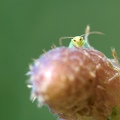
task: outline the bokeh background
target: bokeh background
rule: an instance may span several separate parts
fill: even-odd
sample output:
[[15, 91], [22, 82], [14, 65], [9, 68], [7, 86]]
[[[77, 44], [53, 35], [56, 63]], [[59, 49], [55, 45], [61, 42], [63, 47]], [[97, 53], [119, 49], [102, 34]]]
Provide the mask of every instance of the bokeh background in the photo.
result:
[[[86, 25], [91, 25], [91, 31], [96, 31], [94, 30], [100, 31], [105, 33], [105, 36], [95, 35], [90, 35], [89, 39], [92, 46], [97, 49], [101, 51], [108, 57], [112, 58], [111, 51], [111, 47], [115, 47], [120, 59], [120, 1], [118, 0], [57, 0], [0, 0], [0, 120], [55, 120], [58, 118], [51, 114], [49, 110], [46, 106], [39, 108], [37, 106], [37, 102], [32, 103], [29, 98], [30, 98], [30, 90], [26, 86], [26, 81], [28, 78], [25, 74], [28, 70], [29, 63], [32, 63], [32, 58], [38, 58], [42, 53], [42, 49], [50, 50], [52, 43], [53, 43], [59, 46], [58, 39], [62, 36], [74, 36], [79, 35], [84, 33]], [[64, 40], [63, 43], [66, 47], [69, 44], [70, 40]]]

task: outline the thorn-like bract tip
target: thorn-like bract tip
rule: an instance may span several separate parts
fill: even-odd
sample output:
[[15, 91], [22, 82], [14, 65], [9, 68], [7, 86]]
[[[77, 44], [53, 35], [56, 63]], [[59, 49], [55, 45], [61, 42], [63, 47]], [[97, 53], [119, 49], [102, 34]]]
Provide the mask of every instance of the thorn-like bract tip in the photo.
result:
[[44, 53], [48, 52], [44, 49], [42, 49], [43, 53]]

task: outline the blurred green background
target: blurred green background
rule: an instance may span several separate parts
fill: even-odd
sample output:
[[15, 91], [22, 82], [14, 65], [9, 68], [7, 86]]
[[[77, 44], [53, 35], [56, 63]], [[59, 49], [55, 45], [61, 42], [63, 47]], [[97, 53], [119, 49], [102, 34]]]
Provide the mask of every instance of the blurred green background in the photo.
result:
[[[59, 46], [58, 39], [62, 36], [74, 36], [78, 35], [83, 34], [85, 29], [86, 25], [91, 25], [91, 31], [96, 31], [94, 30], [100, 31], [105, 33], [105, 36], [96, 35], [92, 35], [89, 37], [91, 45], [97, 49], [103, 52], [107, 57], [111, 57], [111, 47], [115, 47], [120, 59], [120, 41], [119, 37], [120, 33], [120, 1], [118, 0], [112, 1], [114, 0], [53, 0], [0, 0], [0, 74], [0, 120], [56, 120], [56, 116], [52, 115], [47, 107], [38, 108], [36, 102], [32, 103], [29, 98], [30, 96], [30, 90], [26, 87], [26, 83], [27, 77], [25, 74], [28, 70], [29, 63], [32, 63], [32, 58], [38, 58], [42, 52], [42, 48], [47, 50], [51, 49], [52, 42]], [[66, 40], [62, 42], [66, 46], [69, 44], [70, 40]]]

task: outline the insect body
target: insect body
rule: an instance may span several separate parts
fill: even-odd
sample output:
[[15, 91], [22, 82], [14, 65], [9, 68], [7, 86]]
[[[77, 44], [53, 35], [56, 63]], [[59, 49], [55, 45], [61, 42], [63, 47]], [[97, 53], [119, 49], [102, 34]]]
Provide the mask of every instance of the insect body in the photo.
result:
[[85, 41], [83, 37], [79, 36], [74, 37], [72, 40], [71, 38], [71, 42], [69, 44], [69, 48], [77, 47], [77, 48], [81, 47], [85, 45]]
[[88, 25], [85, 32], [86, 33], [80, 36], [70, 37], [61, 37], [59, 40], [60, 45], [62, 45], [62, 41], [63, 39], [72, 38], [70, 44], [69, 42], [69, 46], [67, 47], [72, 48], [76, 48], [74, 47], [78, 48], [82, 47], [90, 49], [92, 48], [89, 43], [88, 40], [88, 35], [93, 34], [104, 34], [102, 32], [98, 32], [96, 31], [92, 32], [88, 32], [90, 31], [90, 27]]

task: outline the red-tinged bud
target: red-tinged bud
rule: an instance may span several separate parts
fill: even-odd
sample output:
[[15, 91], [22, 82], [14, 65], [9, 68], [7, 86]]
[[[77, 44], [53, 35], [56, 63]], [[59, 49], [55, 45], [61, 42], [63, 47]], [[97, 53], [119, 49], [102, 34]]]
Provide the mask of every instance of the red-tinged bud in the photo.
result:
[[36, 60], [34, 64], [30, 69], [32, 69], [28, 73], [30, 76], [30, 81], [32, 88], [32, 99], [33, 99], [37, 98], [41, 105], [42, 104], [47, 104], [50, 108], [53, 113], [57, 113], [59, 115], [60, 119], [61, 120], [106, 120], [109, 115], [110, 115], [111, 111], [112, 108], [116, 106], [120, 106], [120, 80], [119, 69], [113, 66], [110, 59], [109, 59], [102, 53], [98, 51], [94, 50], [88, 50], [84, 48], [71, 48], [61, 47], [49, 51], [43, 55], [37, 60]]

